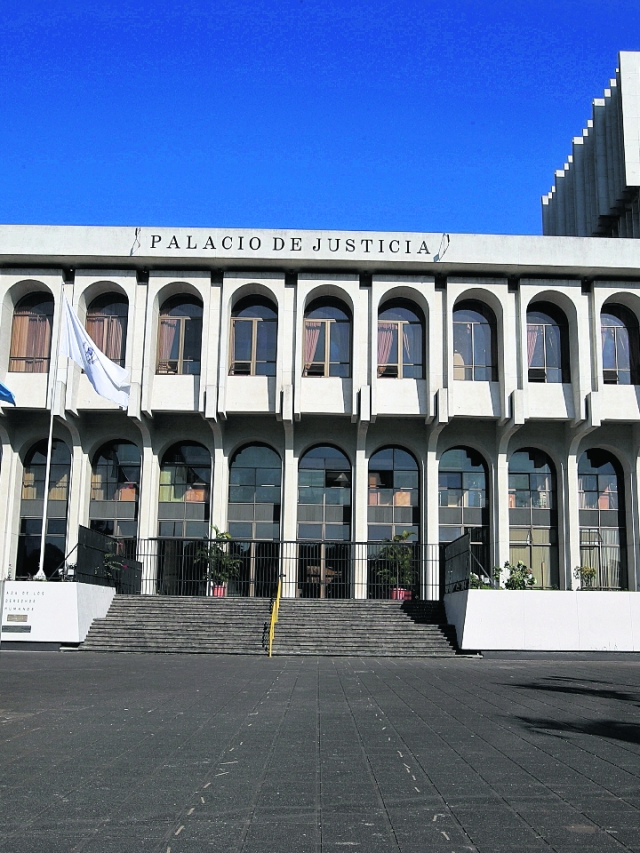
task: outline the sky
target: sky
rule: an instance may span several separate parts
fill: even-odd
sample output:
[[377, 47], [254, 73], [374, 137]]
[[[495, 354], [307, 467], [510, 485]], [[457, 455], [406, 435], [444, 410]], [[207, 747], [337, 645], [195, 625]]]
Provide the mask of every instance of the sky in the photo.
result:
[[3, 0], [0, 22], [0, 223], [374, 230], [541, 234], [540, 196], [547, 191], [590, 115], [592, 98], [600, 97], [616, 69], [618, 51], [640, 49], [640, 3], [636, 0], [533, 2], [526, 0], [421, 0], [325, 0], [173, 0]]

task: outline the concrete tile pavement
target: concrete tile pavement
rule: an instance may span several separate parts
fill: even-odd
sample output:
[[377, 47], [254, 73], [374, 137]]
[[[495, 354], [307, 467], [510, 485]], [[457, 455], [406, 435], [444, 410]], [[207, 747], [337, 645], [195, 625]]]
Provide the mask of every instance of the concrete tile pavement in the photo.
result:
[[0, 652], [0, 850], [4, 853], [103, 853], [152, 852], [322, 853], [350, 849], [376, 853], [436, 853], [542, 851], [640, 851], [640, 669], [634, 660], [563, 660], [287, 658]]

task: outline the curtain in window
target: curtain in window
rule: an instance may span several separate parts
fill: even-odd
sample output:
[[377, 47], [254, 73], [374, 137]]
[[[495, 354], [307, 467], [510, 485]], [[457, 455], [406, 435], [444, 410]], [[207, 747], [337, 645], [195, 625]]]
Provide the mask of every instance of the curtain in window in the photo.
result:
[[178, 318], [160, 317], [160, 329], [158, 351], [158, 367], [166, 369], [171, 358], [175, 342], [179, 327], [179, 322]]
[[528, 366], [532, 367], [533, 358], [539, 338], [541, 337], [542, 327], [538, 325], [527, 325], [527, 344]]
[[306, 369], [308, 369], [314, 360], [318, 344], [322, 324], [322, 320], [313, 320], [307, 319], [305, 322], [304, 359]]
[[397, 332], [397, 323], [393, 322], [389, 322], [379, 321], [378, 326], [378, 372], [380, 376], [384, 369], [383, 365], [387, 365], [393, 342], [394, 331]]
[[124, 359], [123, 346], [126, 317], [108, 316], [87, 316], [86, 331], [100, 350], [110, 359], [121, 364]]
[[49, 357], [51, 333], [51, 322], [48, 316], [33, 314], [17, 314], [14, 317], [12, 333], [11, 354], [12, 363], [10, 368], [15, 372], [43, 372], [46, 368], [44, 363]]

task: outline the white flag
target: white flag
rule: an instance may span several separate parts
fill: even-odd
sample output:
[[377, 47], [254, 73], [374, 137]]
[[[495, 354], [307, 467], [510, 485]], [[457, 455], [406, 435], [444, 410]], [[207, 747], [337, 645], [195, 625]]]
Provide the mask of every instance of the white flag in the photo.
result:
[[98, 394], [124, 408], [128, 406], [130, 388], [128, 371], [117, 365], [99, 350], [82, 325], [77, 315], [69, 303], [65, 294], [63, 294], [63, 317], [61, 347], [60, 352], [74, 361], [83, 369], [92, 385]]

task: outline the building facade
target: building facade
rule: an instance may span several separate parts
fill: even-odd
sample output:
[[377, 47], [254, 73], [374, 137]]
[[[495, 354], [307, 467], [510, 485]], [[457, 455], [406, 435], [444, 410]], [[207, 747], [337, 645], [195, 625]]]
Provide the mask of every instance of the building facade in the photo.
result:
[[[114, 536], [144, 563], [145, 592], [207, 593], [193, 556], [203, 541], [224, 530], [233, 537], [242, 567], [228, 593], [271, 596], [278, 572], [285, 574], [285, 595], [374, 598], [386, 594], [377, 554], [396, 536], [412, 544], [413, 593], [429, 599], [439, 597], [441, 546], [469, 532], [479, 571], [520, 559], [533, 568], [539, 587], [571, 589], [575, 566], [594, 566], [599, 588], [638, 588], [640, 405], [640, 243], [610, 239], [424, 234], [2, 226], [0, 230], [0, 371], [18, 406], [1, 406], [1, 569], [3, 577], [26, 577], [37, 569], [45, 482], [46, 443], [51, 405], [55, 418], [47, 527], [46, 572], [72, 561], [80, 524]], [[131, 395], [127, 412], [97, 396], [77, 365], [57, 356], [63, 292], [100, 349], [131, 372]]]

